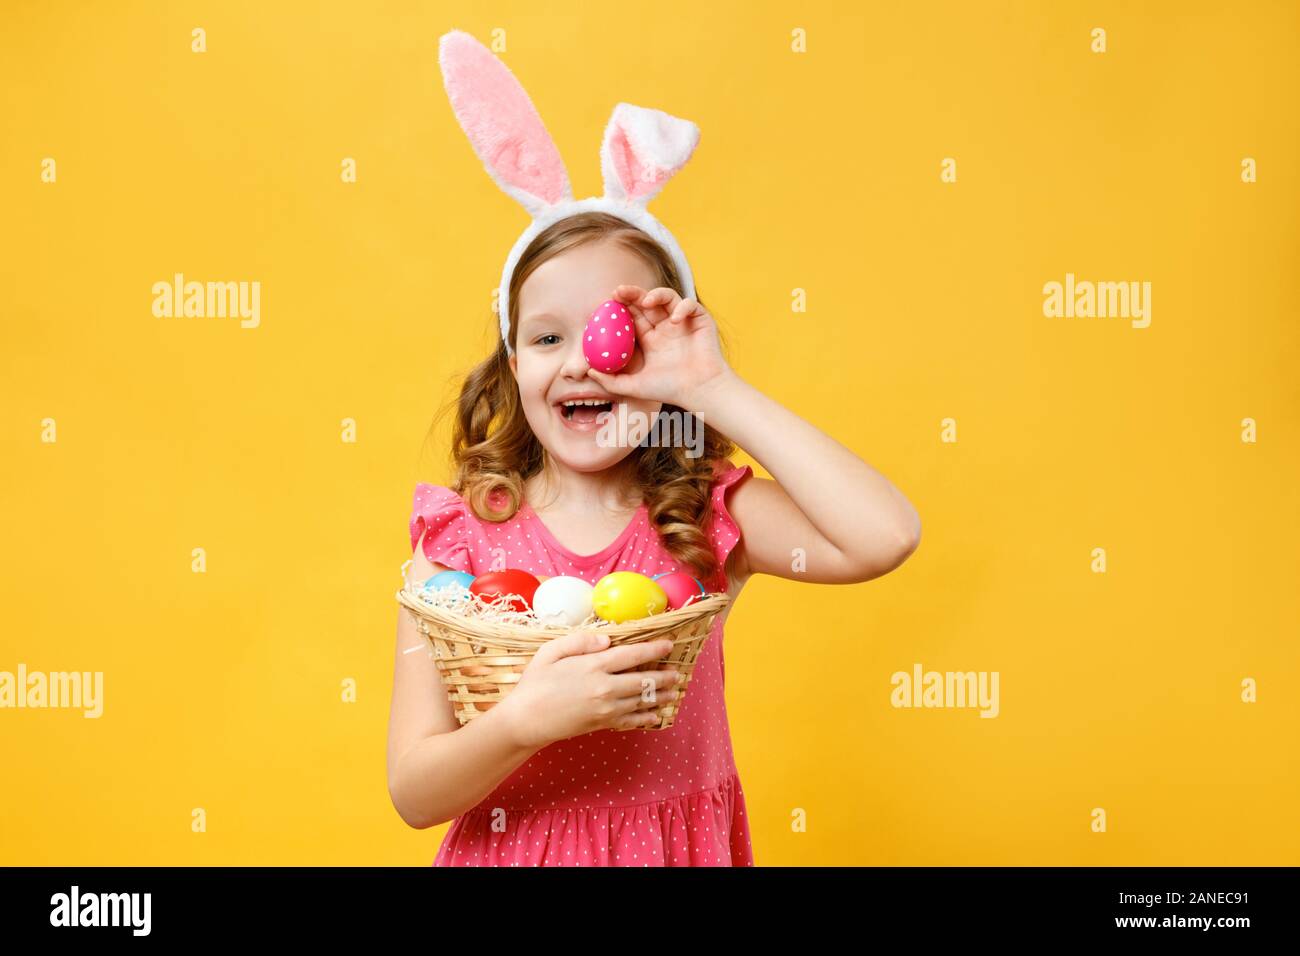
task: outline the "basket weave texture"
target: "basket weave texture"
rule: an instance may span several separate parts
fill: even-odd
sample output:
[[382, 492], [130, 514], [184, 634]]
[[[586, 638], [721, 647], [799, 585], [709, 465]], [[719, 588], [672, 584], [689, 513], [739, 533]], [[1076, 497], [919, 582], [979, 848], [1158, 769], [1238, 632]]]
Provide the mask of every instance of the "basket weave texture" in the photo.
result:
[[727, 607], [731, 598], [723, 592], [703, 597], [684, 608], [618, 624], [593, 619], [575, 628], [485, 620], [423, 599], [418, 591], [405, 587], [397, 592], [397, 601], [412, 615], [418, 631], [425, 636], [458, 720], [462, 726], [500, 702], [516, 684], [542, 644], [577, 630], [592, 630], [609, 635], [611, 648], [669, 637], [674, 644], [667, 656], [637, 667], [632, 670], [657, 670], [673, 665], [685, 679], [678, 685], [678, 696], [657, 710], [658, 721], [632, 729], [657, 730], [671, 727], [686, 697], [695, 663], [716, 616]]

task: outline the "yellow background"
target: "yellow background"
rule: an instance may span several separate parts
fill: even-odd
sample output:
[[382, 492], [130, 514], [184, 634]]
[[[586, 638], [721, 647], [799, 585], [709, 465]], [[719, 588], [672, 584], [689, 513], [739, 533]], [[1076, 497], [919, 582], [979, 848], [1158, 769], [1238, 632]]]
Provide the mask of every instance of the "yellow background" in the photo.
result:
[[[409, 830], [388, 802], [384, 758], [399, 580], [414, 482], [446, 482], [447, 427], [424, 440], [435, 410], [495, 339], [490, 293], [526, 214], [490, 181], [449, 110], [436, 59], [442, 32], [506, 30], [505, 61], [526, 86], [565, 158], [578, 197], [599, 193], [598, 140], [617, 100], [659, 108], [700, 124], [696, 157], [651, 207], [683, 242], [738, 373], [866, 458], [915, 502], [924, 522], [921, 549], [894, 574], [853, 587], [752, 579], [727, 625], [728, 706], [758, 864], [1300, 864], [1297, 633], [1298, 393], [1297, 5], [1280, 3], [798, 3], [587, 4], [10, 3], [0, 46], [0, 270], [4, 560], [0, 670], [103, 670], [106, 712], [0, 710], [0, 864], [429, 864], [445, 829]], [[928, 669], [999, 671], [1002, 714], [891, 708], [889, 676], [918, 662]], [[151, 285], [178, 272], [198, 281], [261, 281], [262, 323], [153, 317]], [[1069, 272], [1081, 279], [1152, 282], [1152, 323], [1043, 317], [1042, 286]], [[340, 182], [342, 158], [357, 159], [359, 182]], [[942, 158], [957, 159], [958, 182], [940, 183]], [[191, 53], [191, 28], [207, 30], [207, 53]], [[1245, 156], [1258, 160], [1258, 183], [1240, 181]], [[1258, 703], [1240, 702], [1245, 677], [1259, 682]], [[791, 314], [794, 288], [807, 289], [808, 313]], [[207, 833], [191, 833], [192, 808], [207, 810]], [[1090, 831], [1092, 808], [1107, 810], [1108, 832]], [[39, 181], [44, 157], [57, 160], [57, 183]], [[39, 441], [45, 417], [57, 420], [57, 444]], [[1240, 441], [1245, 417], [1258, 421], [1258, 443]], [[1107, 573], [1089, 569], [1094, 547], [1107, 549]], [[208, 572], [191, 573], [194, 547], [206, 548]], [[1108, 52], [1089, 50], [1096, 26], [1107, 29]], [[807, 53], [790, 52], [793, 29], [807, 30]], [[940, 441], [943, 419], [956, 419], [958, 442]], [[344, 678], [358, 682], [357, 703], [340, 701]], [[341, 441], [342, 419], [357, 420], [356, 444]]]

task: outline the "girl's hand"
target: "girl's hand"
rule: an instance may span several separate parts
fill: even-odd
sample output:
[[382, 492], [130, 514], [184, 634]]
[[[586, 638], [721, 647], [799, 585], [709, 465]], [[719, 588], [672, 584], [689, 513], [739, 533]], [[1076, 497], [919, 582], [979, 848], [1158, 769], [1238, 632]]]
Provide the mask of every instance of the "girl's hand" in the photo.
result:
[[[510, 734], [521, 747], [540, 748], [556, 741], [598, 730], [641, 727], [657, 722], [657, 710], [678, 697], [676, 667], [660, 670], [630, 671], [635, 667], [660, 659], [672, 650], [672, 641], [665, 639], [607, 648], [608, 638], [591, 631], [577, 631], [542, 644], [512, 691], [493, 709], [506, 715]], [[654, 691], [649, 701], [643, 699], [644, 681], [651, 681]]]
[[637, 349], [627, 367], [620, 372], [611, 374], [588, 369], [588, 375], [606, 390], [616, 395], [675, 405], [689, 412], [698, 411], [700, 393], [733, 373], [722, 356], [716, 322], [693, 298], [683, 298], [671, 288], [661, 287], [648, 292], [636, 285], [619, 285], [613, 297], [626, 305], [635, 322]]

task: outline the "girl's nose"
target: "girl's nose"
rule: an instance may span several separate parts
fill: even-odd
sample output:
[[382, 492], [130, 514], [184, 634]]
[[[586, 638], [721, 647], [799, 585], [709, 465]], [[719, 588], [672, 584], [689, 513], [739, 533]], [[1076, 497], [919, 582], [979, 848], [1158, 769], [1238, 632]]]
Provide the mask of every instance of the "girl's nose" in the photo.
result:
[[569, 341], [564, 357], [563, 372], [566, 376], [573, 378], [580, 378], [585, 376], [590, 366], [585, 357], [582, 340], [580, 336]]

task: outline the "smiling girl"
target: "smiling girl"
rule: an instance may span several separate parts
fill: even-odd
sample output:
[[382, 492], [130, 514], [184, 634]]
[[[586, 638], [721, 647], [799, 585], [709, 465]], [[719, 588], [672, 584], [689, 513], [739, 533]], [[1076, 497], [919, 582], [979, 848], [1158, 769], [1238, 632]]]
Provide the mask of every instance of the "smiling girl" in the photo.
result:
[[[443, 37], [443, 74], [459, 119], [493, 175], [516, 198], [546, 193], [549, 202], [525, 204], [545, 213], [518, 241], [505, 270], [498, 347], [467, 376], [459, 394], [452, 452], [458, 473], [451, 487], [417, 484], [410, 518], [411, 584], [450, 568], [476, 575], [509, 566], [544, 577], [568, 575], [594, 583], [612, 571], [687, 572], [733, 600], [715, 619], [692, 670], [690, 689], [671, 728], [640, 733], [618, 732], [651, 724], [664, 700], [677, 697], [675, 670], [632, 671], [669, 653], [669, 640], [610, 648], [606, 638], [581, 630], [543, 645], [506, 698], [461, 728], [428, 653], [410, 615], [400, 610], [388, 744], [388, 786], [394, 806], [408, 825], [424, 829], [452, 820], [434, 865], [754, 865], [744, 797], [733, 754], [724, 693], [723, 632], [730, 611], [752, 575], [766, 574], [806, 583], [843, 584], [872, 580], [900, 565], [919, 544], [918, 512], [890, 482], [847, 448], [744, 381], [724, 360], [716, 322], [698, 299], [680, 248], [650, 216], [609, 193], [647, 198], [680, 166], [694, 144], [682, 121], [619, 104], [602, 152], [607, 198], [570, 203], [559, 183], [543, 183], [548, 138], [504, 67], [463, 33]], [[596, 372], [583, 357], [583, 329], [595, 308], [610, 298], [624, 304], [638, 342], [629, 365], [616, 375]], [[704, 427], [698, 449], [636, 440], [614, 427], [615, 440], [598, 440], [601, 426], [633, 419], [632, 413], [697, 415]], [[774, 477], [768, 480], [729, 460], [739, 444]], [[507, 123], [513, 152], [493, 146], [492, 122]], [[474, 88], [492, 88], [491, 109], [473, 113]], [[655, 679], [655, 698], [644, 701], [642, 680]], [[689, 146], [664, 168], [676, 139]], [[468, 74], [477, 86], [452, 82]]]

